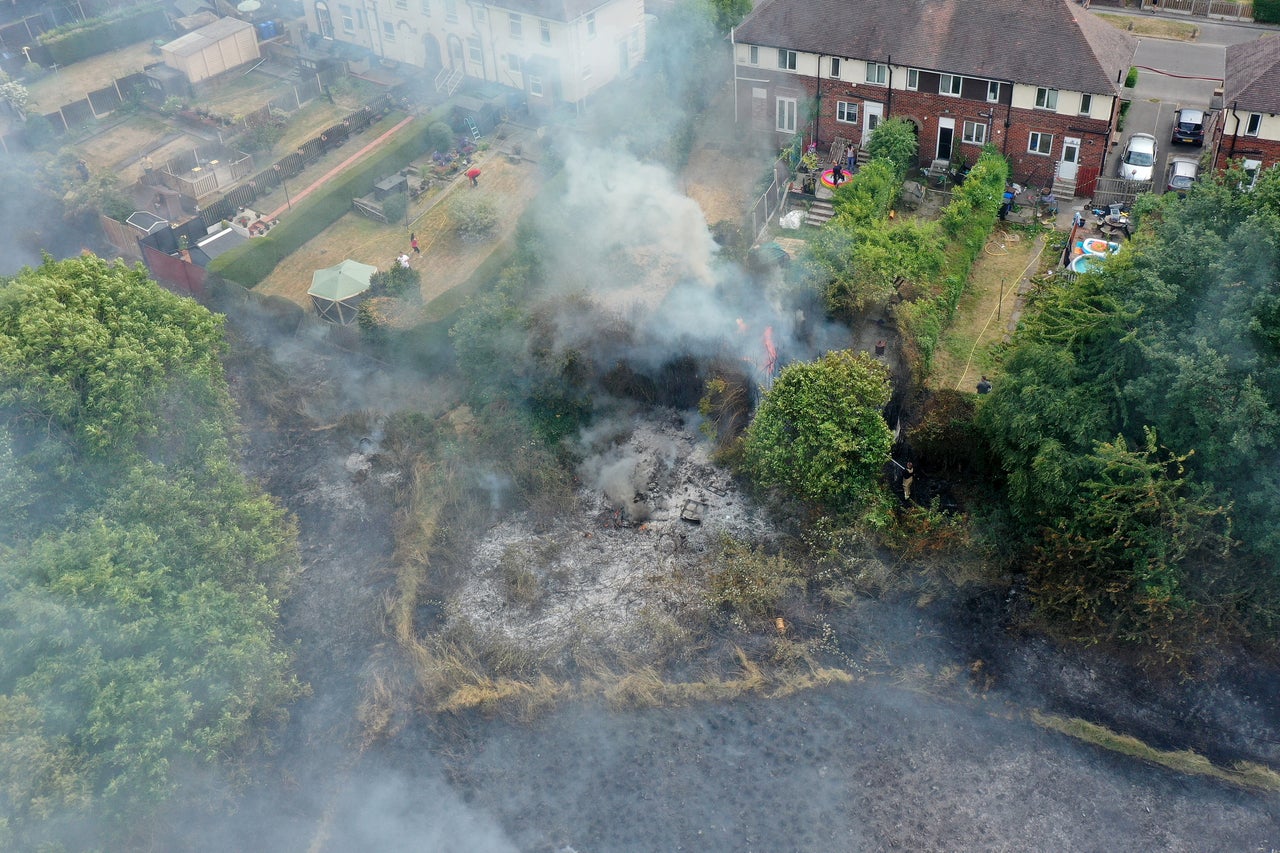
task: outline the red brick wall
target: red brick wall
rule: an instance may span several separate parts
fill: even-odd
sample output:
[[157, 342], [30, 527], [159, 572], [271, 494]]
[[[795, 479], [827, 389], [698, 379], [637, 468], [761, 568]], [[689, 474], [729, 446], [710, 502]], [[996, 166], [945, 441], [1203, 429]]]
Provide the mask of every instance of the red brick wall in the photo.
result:
[[[1013, 109], [1001, 104], [941, 96], [934, 93], [912, 92], [868, 85], [822, 79], [817, 141], [823, 153], [837, 135], [861, 144], [866, 100], [885, 104], [885, 115], [912, 119], [920, 128], [919, 165], [926, 165], [936, 158], [940, 115], [955, 119], [955, 143], [952, 154], [973, 162], [981, 147], [961, 143], [964, 120], [987, 123], [980, 114], [994, 109], [990, 141], [1009, 157], [1016, 181], [1042, 186], [1051, 183], [1062, 154], [1064, 137], [1081, 139], [1080, 169], [1100, 171], [1105, 176], [1112, 163], [1103, 163], [1108, 148], [1110, 122], [1106, 119], [1061, 115], [1038, 110]], [[804, 125], [804, 118], [813, 104], [819, 80], [771, 72], [762, 68], [739, 66], [738, 74], [756, 79], [738, 81], [739, 123], [750, 127], [752, 87], [767, 89], [768, 132], [775, 135], [780, 146], [790, 138], [773, 130], [776, 92], [780, 84], [801, 96], [798, 131], [809, 141], [813, 138], [812, 125]], [[1034, 154], [1027, 151], [1031, 131], [1053, 135], [1053, 146], [1049, 156]], [[836, 101], [859, 103], [858, 122], [854, 124], [836, 121]]]
[[1225, 168], [1230, 160], [1248, 159], [1261, 161], [1263, 170], [1280, 161], [1280, 142], [1261, 138], [1240, 136], [1234, 137], [1234, 153], [1232, 152], [1233, 136], [1225, 135], [1221, 140], [1217, 162], [1218, 168]]

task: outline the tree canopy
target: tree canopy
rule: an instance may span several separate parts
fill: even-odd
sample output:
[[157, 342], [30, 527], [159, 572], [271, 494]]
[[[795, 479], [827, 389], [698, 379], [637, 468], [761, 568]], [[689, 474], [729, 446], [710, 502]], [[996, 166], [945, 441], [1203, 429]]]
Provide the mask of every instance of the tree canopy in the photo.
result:
[[832, 352], [818, 361], [792, 364], [784, 368], [764, 397], [744, 437], [744, 460], [748, 470], [761, 485], [785, 487], [801, 498], [839, 510], [870, 502], [878, 491], [879, 479], [893, 439], [881, 412], [890, 395], [887, 367], [866, 354], [846, 350]]
[[0, 848], [30, 849], [51, 844], [69, 848], [138, 844], [146, 834], [148, 814], [175, 791], [179, 767], [223, 764], [261, 741], [301, 688], [290, 672], [290, 654], [275, 635], [279, 596], [298, 564], [295, 527], [280, 506], [244, 477], [234, 461], [234, 424], [219, 361], [223, 345], [219, 320], [197, 304], [163, 291], [137, 269], [86, 256], [26, 269], [0, 284], [0, 493], [15, 513], [6, 519], [0, 582]]
[[[1030, 528], [1050, 531], [1040, 554], [1043, 587], [1057, 589], [1054, 611], [1099, 636], [1115, 635], [1140, 642], [1143, 632], [1122, 630], [1123, 625], [1141, 624], [1152, 597], [1130, 597], [1126, 607], [1082, 607], [1117, 587], [1116, 574], [1151, 576], [1159, 566], [1160, 585], [1198, 625], [1244, 623], [1250, 632], [1274, 631], [1280, 588], [1280, 535], [1273, 522], [1280, 513], [1280, 298], [1280, 171], [1262, 174], [1254, 193], [1243, 191], [1237, 174], [1203, 181], [1181, 200], [1174, 194], [1145, 198], [1135, 211], [1140, 227], [1133, 240], [1099, 269], [1042, 296], [1020, 330], [995, 390], [979, 407], [978, 422], [1006, 470], [1012, 506]], [[1149, 546], [1096, 549], [1093, 558], [1098, 567], [1073, 586], [1064, 573], [1063, 534], [1086, 542], [1094, 534], [1076, 528], [1108, 529], [1123, 542], [1164, 542], [1156, 556]], [[1157, 483], [1167, 483], [1162, 512], [1147, 513], [1148, 500], [1121, 496], [1118, 485], [1100, 486], [1124, 454], [1141, 454], [1146, 464], [1176, 472], [1175, 480], [1151, 475], [1139, 492], [1155, 500]], [[1201, 548], [1173, 544], [1178, 518], [1212, 520], [1215, 560]], [[1240, 540], [1230, 559], [1221, 559], [1228, 531]], [[1067, 607], [1061, 595], [1074, 588], [1078, 608]], [[1110, 506], [1119, 515], [1104, 523]]]

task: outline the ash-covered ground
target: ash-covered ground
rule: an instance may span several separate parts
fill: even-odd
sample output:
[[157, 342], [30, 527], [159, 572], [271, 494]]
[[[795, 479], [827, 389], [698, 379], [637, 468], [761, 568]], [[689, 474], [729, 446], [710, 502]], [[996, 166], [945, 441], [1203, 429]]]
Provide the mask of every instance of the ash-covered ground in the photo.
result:
[[[703, 607], [707, 555], [724, 536], [763, 544], [773, 535], [770, 520], [739, 488], [728, 472], [710, 462], [710, 443], [697, 430], [697, 416], [663, 411], [612, 419], [584, 438], [588, 454], [578, 469], [579, 488], [573, 509], [547, 524], [520, 513], [488, 529], [475, 550], [471, 576], [448, 603], [449, 620], [466, 622], [481, 639], [515, 642], [544, 656], [574, 649], [643, 654], [655, 620], [675, 619], [690, 610]], [[531, 590], [526, 596], [512, 595], [512, 575], [526, 578]]]

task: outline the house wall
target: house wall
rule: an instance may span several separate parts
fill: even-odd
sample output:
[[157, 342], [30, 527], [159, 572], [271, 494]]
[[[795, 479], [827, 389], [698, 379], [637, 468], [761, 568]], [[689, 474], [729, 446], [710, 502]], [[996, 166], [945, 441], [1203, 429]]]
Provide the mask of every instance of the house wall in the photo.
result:
[[[795, 71], [779, 69], [777, 49], [758, 47], [756, 64], [750, 64], [750, 45], [736, 44], [734, 50], [737, 66], [737, 113], [739, 123], [759, 132], [775, 134], [779, 146], [787, 144], [793, 133], [778, 128], [778, 98], [794, 98], [797, 102], [795, 131], [816, 142], [823, 152], [837, 136], [865, 145], [867, 103], [880, 105], [885, 117], [896, 116], [911, 119], [920, 131], [919, 161], [922, 166], [938, 157], [939, 130], [944, 120], [954, 122], [952, 156], [972, 162], [980, 152], [982, 144], [963, 142], [965, 121], [983, 126], [981, 133], [1011, 159], [1015, 180], [1041, 186], [1052, 183], [1067, 138], [1080, 139], [1080, 171], [1103, 172], [1116, 98], [1111, 95], [1093, 95], [1089, 115], [1080, 115], [1081, 93], [1060, 90], [1055, 110], [1035, 108], [1036, 87], [1000, 81], [999, 101], [988, 102], [986, 87], [966, 80], [960, 97], [938, 94], [938, 73], [920, 71], [916, 91], [908, 90], [908, 68], [890, 65], [884, 85], [867, 82], [867, 62], [842, 58], [836, 77], [831, 75], [830, 58], [798, 52]], [[1028, 150], [1032, 132], [1053, 137], [1048, 154]], [[856, 106], [856, 122], [840, 121], [840, 102]], [[813, 105], [819, 106], [814, 123]]]
[[[643, 0], [612, 0], [588, 14], [566, 23], [498, 6], [468, 3], [463, 0], [355, 0], [349, 3], [328, 2], [335, 39], [366, 47], [378, 57], [427, 69], [461, 69], [466, 76], [525, 90], [533, 98], [578, 102], [620, 76], [630, 73], [644, 59], [645, 43]], [[312, 28], [319, 32], [315, 1], [307, 4], [307, 17]]]

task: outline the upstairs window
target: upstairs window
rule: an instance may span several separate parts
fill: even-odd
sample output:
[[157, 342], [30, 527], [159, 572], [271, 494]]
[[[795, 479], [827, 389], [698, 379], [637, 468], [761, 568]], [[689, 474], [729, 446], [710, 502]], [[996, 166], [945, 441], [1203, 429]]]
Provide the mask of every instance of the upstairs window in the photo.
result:
[[1261, 127], [1262, 118], [1262, 114], [1258, 113], [1251, 113], [1247, 120], [1244, 134], [1248, 136], [1259, 136]]
[[594, 38], [597, 30], [595, 12], [587, 13], [585, 20], [587, 38]]
[[748, 60], [749, 64], [754, 66], [759, 64], [759, 47], [756, 45], [748, 45]]
[[939, 82], [939, 94], [957, 97], [961, 94], [962, 88], [963, 78], [957, 75], [941, 74]]
[[479, 64], [483, 64], [483, 53], [481, 41], [479, 37], [473, 35], [468, 37], [467, 42], [468, 50], [471, 61]]
[[445, 18], [447, 23], [458, 23], [458, 17], [456, 0], [444, 0], [445, 4]]
[[541, 43], [545, 45], [550, 45], [552, 41], [550, 21], [542, 20], [539, 22], [540, 38]]
[[511, 39], [520, 40], [523, 38], [523, 20], [521, 15], [516, 13], [508, 13], [509, 23], [509, 34]]
[[427, 17], [431, 17], [431, 7], [430, 0], [421, 0], [420, 5], [420, 11], [422, 16]]
[[391, 42], [395, 42], [395, 29], [393, 23], [391, 22], [384, 21], [382, 25], [383, 31], [383, 37], [385, 41]]
[[832, 78], [840, 78], [841, 60], [835, 57], [830, 58], [829, 75]]
[[797, 64], [797, 52], [790, 50], [778, 49], [777, 56], [778, 68], [786, 70], [796, 70]]
[[988, 81], [988, 89], [986, 98], [988, 102], [995, 103], [999, 101], [1000, 97], [1000, 83], [996, 81]]
[[907, 77], [906, 88], [911, 91], [917, 91], [919, 84], [919, 73], [918, 69], [910, 68], [907, 71]]
[[344, 32], [350, 34], [355, 32], [355, 24], [353, 14], [352, 7], [345, 5], [340, 5], [339, 8], [340, 19]]
[[1056, 110], [1057, 106], [1058, 90], [1046, 88], [1037, 88], [1035, 107], [1050, 110]]
[[882, 63], [868, 62], [866, 65], [866, 82], [879, 85], [886, 85], [888, 77], [888, 66]]
[[1080, 105], [1079, 114], [1083, 116], [1089, 116], [1092, 109], [1092, 95], [1088, 93], [1082, 93]]

